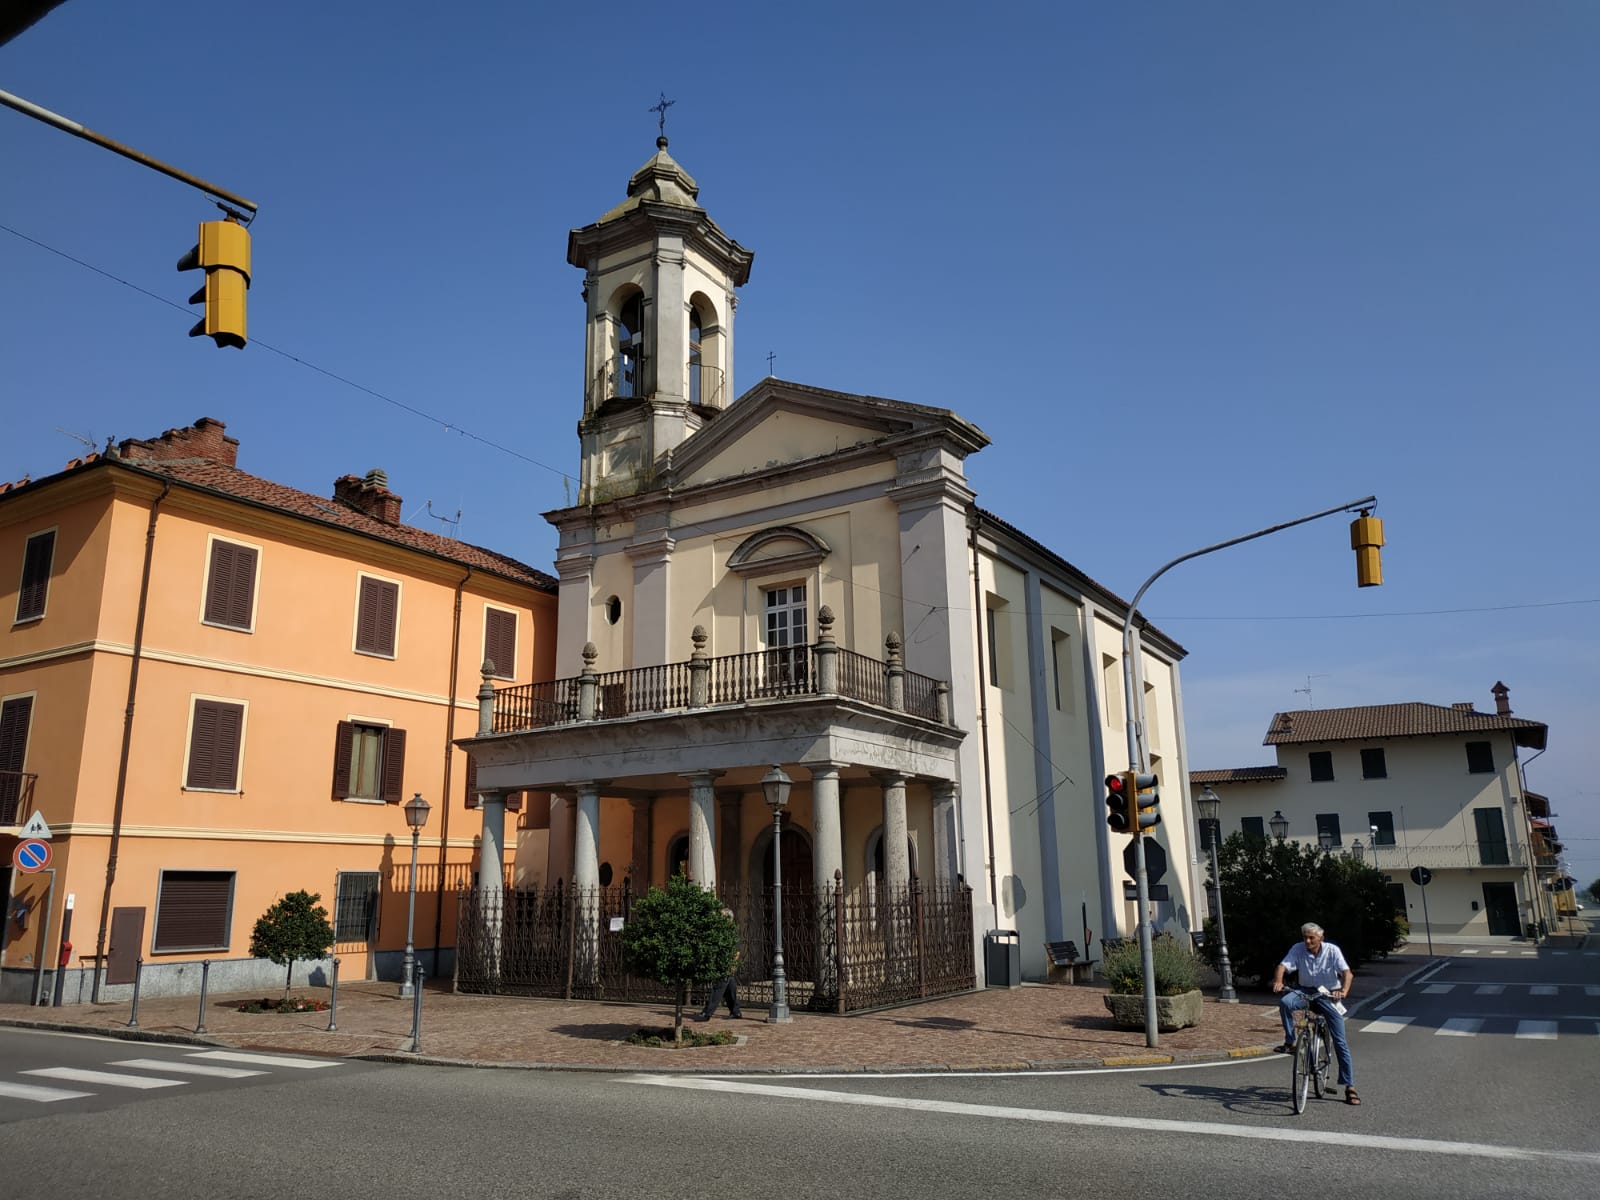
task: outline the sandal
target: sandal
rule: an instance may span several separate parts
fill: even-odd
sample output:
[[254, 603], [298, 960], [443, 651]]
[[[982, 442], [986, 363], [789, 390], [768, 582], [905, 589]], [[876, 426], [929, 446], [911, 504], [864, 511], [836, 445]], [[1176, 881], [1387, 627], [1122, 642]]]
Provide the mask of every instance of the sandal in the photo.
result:
[[1345, 1090], [1345, 1102], [1350, 1105], [1360, 1105], [1362, 1102], [1354, 1087], [1347, 1087]]

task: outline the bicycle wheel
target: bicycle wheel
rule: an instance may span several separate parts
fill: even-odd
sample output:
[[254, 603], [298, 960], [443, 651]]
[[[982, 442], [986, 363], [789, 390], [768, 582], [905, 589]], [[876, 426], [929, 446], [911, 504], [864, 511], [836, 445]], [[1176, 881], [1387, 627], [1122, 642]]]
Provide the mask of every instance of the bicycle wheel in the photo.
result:
[[1316, 1040], [1311, 1029], [1302, 1029], [1292, 1054], [1291, 1095], [1293, 1110], [1296, 1115], [1303, 1114], [1311, 1086], [1315, 1056], [1312, 1047]]
[[1333, 1054], [1332, 1035], [1326, 1024], [1322, 1024], [1319, 1029], [1317, 1056], [1318, 1060], [1317, 1081], [1322, 1094], [1335, 1094], [1337, 1090], [1330, 1081], [1333, 1069]]

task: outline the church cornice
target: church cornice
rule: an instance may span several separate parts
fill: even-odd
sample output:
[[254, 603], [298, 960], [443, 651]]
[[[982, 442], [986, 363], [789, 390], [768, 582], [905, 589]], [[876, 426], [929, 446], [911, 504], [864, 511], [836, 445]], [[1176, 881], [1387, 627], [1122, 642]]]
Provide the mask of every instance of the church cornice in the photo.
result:
[[736, 287], [748, 282], [754, 255], [722, 231], [703, 209], [639, 199], [623, 214], [569, 232], [567, 259], [572, 266], [588, 269], [594, 258], [666, 236], [677, 236], [719, 264]]

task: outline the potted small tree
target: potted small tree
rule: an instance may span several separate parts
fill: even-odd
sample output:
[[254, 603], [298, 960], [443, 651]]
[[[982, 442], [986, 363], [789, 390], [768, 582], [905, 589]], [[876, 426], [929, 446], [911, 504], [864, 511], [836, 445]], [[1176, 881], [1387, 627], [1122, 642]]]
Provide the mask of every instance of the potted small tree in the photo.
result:
[[673, 1042], [683, 1041], [683, 1010], [689, 986], [697, 982], [722, 978], [733, 973], [737, 946], [734, 922], [724, 914], [721, 901], [714, 894], [678, 874], [663, 888], [652, 887], [636, 901], [623, 929], [623, 946], [629, 970], [674, 988]]
[[[1157, 1025], [1159, 1030], [1169, 1032], [1199, 1023], [1203, 996], [1199, 987], [1200, 969], [1198, 960], [1191, 950], [1168, 935], [1162, 933], [1151, 940], [1155, 984]], [[1108, 987], [1104, 1002], [1117, 1024], [1125, 1028], [1145, 1027], [1144, 977], [1141, 951], [1136, 937], [1103, 952], [1102, 971]]]
[[[288, 1012], [325, 1008], [321, 1001], [290, 1001], [293, 963], [299, 959], [321, 959], [333, 945], [334, 935], [326, 909], [319, 905], [320, 895], [301, 890], [287, 895], [272, 905], [255, 924], [249, 949], [253, 956], [267, 959], [287, 969], [284, 996], [275, 1006], [277, 1011]], [[270, 1002], [265, 1001], [249, 1011], [265, 1011]]]

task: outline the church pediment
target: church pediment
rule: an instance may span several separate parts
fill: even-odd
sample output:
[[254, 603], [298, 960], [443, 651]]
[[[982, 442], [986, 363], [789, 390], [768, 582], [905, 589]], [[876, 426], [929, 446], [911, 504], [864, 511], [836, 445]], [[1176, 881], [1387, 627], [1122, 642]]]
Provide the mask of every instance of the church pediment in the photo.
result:
[[767, 378], [728, 408], [717, 420], [674, 449], [669, 458], [668, 471], [672, 486], [682, 488], [822, 459], [864, 447], [882, 446], [885, 456], [893, 455], [897, 445], [921, 435], [953, 437], [962, 457], [989, 442], [979, 429], [948, 411], [881, 398], [829, 391]]

